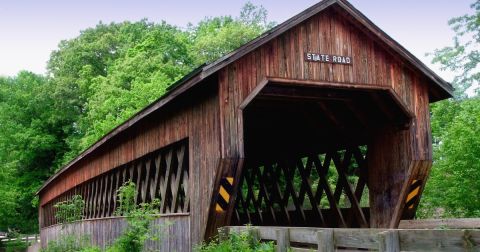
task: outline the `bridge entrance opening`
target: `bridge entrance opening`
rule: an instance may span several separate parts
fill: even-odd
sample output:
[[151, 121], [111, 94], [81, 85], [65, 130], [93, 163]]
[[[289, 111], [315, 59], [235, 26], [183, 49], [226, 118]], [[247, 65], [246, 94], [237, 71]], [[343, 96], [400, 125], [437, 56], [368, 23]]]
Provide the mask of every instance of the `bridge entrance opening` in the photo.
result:
[[231, 225], [296, 226], [329, 227], [369, 227], [369, 208], [370, 204], [368, 159], [370, 158], [369, 147], [376, 134], [386, 128], [400, 131], [409, 128], [412, 116], [391, 89], [370, 86], [309, 82], [298, 82], [286, 80], [269, 80], [246, 100], [243, 109], [243, 136], [245, 161], [231, 219]]

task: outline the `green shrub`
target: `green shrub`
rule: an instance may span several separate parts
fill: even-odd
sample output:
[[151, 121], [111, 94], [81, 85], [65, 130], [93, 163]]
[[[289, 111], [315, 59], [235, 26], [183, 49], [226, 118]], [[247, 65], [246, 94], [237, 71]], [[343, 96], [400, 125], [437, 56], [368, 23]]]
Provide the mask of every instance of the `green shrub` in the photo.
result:
[[[118, 206], [115, 213], [116, 215], [125, 217], [127, 223], [127, 227], [123, 234], [115, 240], [113, 244], [105, 250], [109, 252], [139, 252], [143, 250], [144, 244], [147, 240], [156, 240], [160, 239], [162, 232], [160, 232], [161, 227], [156, 226], [152, 226], [152, 222], [158, 213], [160, 202], [157, 198], [150, 203], [143, 203], [138, 205], [134, 202], [137, 195], [137, 189], [135, 183], [128, 181], [117, 190]], [[97, 247], [91, 246], [87, 235], [79, 238], [72, 234], [67, 234], [54, 241], [49, 242], [48, 247], [41, 251], [48, 252], [93, 252], [102, 251]], [[60, 223], [65, 224], [73, 222], [81, 219], [85, 203], [80, 195], [75, 195], [72, 199], [55, 205], [58, 210], [56, 217]]]
[[224, 240], [219, 240], [218, 237], [214, 238], [212, 241], [203, 244], [199, 247], [195, 249], [198, 252], [229, 252], [233, 251], [252, 252], [271, 252], [275, 251], [275, 247], [273, 242], [260, 242], [247, 230], [240, 233], [233, 233], [229, 234], [228, 238]]
[[26, 251], [27, 247], [28, 249], [29, 244], [25, 242], [17, 241], [14, 241], [6, 243], [5, 247], [5, 251], [8, 252], [21, 252]]
[[43, 252], [101, 252], [100, 248], [90, 245], [89, 238], [88, 236], [83, 236], [79, 237], [75, 235], [62, 235], [57, 239], [48, 243], [48, 247], [41, 250]]
[[9, 230], [9, 232], [7, 236], [9, 239], [14, 239], [16, 240], [6, 242], [3, 244], [6, 252], [21, 252], [26, 251], [26, 250], [30, 244], [26, 242], [21, 240], [22, 236], [17, 230]]
[[128, 181], [121, 186], [117, 192], [119, 205], [116, 211], [116, 216], [125, 216], [128, 226], [121, 236], [117, 238], [113, 245], [106, 250], [110, 252], [139, 252], [143, 250], [145, 241], [150, 240], [157, 240], [161, 237], [161, 232], [154, 232], [160, 230], [160, 227], [152, 226], [152, 222], [156, 217], [155, 215], [159, 213], [158, 208], [159, 210], [160, 201], [156, 198], [150, 203], [135, 204], [135, 198], [137, 195], [137, 191], [135, 183]]
[[[61, 235], [55, 240], [49, 242], [47, 247], [41, 250], [43, 252], [99, 252], [101, 251], [99, 247], [93, 246], [90, 243], [90, 238], [87, 234], [79, 237], [77, 234], [72, 234], [68, 233]], [[82, 219], [82, 214], [85, 206], [85, 202], [81, 195], [75, 195], [69, 200], [65, 201], [55, 204], [54, 206], [57, 210], [55, 217], [58, 223], [62, 224], [62, 229], [64, 229], [64, 225], [78, 221]]]
[[71, 199], [66, 201], [60, 202], [54, 205], [54, 206], [57, 210], [56, 214], [55, 212], [55, 217], [58, 223], [65, 224], [74, 222], [82, 219], [82, 214], [85, 206], [85, 202], [82, 197], [81, 195], [74, 195]]

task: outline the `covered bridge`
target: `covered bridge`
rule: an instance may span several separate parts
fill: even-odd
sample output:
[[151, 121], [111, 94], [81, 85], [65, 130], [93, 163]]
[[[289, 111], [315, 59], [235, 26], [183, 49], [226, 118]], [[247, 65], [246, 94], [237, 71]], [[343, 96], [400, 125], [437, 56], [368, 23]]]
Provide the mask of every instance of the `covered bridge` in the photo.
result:
[[39, 191], [40, 201], [39, 217], [43, 246], [60, 232], [55, 215], [55, 204], [80, 193], [86, 201], [82, 222], [75, 224], [76, 232], [92, 234], [97, 244], [104, 245], [117, 237], [124, 222], [113, 214], [118, 202], [114, 193], [125, 181], [132, 180], [138, 187], [137, 203], [148, 202], [155, 198], [161, 199], [159, 222], [169, 221], [175, 223], [168, 228], [166, 240], [161, 244], [149, 244], [169, 250], [190, 250], [192, 246], [213, 235], [218, 227], [236, 224], [330, 227], [397, 227], [400, 219], [413, 219], [432, 164], [432, 154], [429, 103], [452, 97], [452, 87], [376, 26], [345, 0], [324, 0], [213, 63], [200, 67], [174, 85], [168, 93], [107, 134], [48, 180]]

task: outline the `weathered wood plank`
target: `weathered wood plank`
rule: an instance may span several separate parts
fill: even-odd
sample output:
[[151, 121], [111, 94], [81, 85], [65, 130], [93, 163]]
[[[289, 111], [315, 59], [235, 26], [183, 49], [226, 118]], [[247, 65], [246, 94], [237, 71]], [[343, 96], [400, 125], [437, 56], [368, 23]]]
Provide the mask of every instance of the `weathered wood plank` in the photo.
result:
[[317, 240], [318, 252], [334, 252], [335, 250], [335, 241], [334, 234], [333, 230], [329, 229], [323, 229], [325, 230], [318, 231], [317, 234]]
[[480, 251], [480, 230], [399, 230], [400, 242], [400, 246], [401, 250], [408, 251], [476, 251]]
[[[73, 234], [78, 237], [83, 236], [87, 236], [92, 244], [104, 249], [113, 241], [120, 236], [127, 226], [126, 221], [122, 218], [103, 218], [101, 219], [95, 219], [78, 222], [64, 226], [60, 225], [56, 225], [46, 228], [42, 228], [40, 231], [42, 247], [46, 247], [50, 241], [56, 240], [60, 236], [66, 234]], [[177, 215], [163, 216], [153, 220], [152, 225], [161, 228], [157, 231], [159, 241], [147, 241], [145, 249], [159, 251], [192, 251], [190, 231], [190, 216], [185, 214], [175, 214]]]
[[274, 232], [276, 232], [276, 246], [277, 244], [276, 251], [279, 252], [286, 252], [288, 251], [290, 247], [290, 243], [289, 230], [287, 229], [278, 229]]
[[[288, 232], [289, 243], [298, 244], [292, 247], [293, 250], [295, 246], [308, 247], [316, 246], [319, 251], [335, 251], [339, 248], [364, 249], [393, 252], [398, 251], [476, 251], [480, 250], [480, 230], [429, 230], [407, 229], [339, 229], [305, 228], [269, 227], [255, 227], [235, 226], [225, 228], [230, 232], [240, 233], [250, 230], [257, 230], [260, 239], [277, 241], [277, 244], [283, 244]], [[282, 249], [282, 246], [277, 246], [277, 249]]]
[[480, 218], [462, 218], [464, 219], [457, 218], [452, 219], [427, 219], [405, 220], [401, 220], [399, 227], [401, 229], [480, 229]]
[[397, 230], [388, 230], [390, 231], [385, 231], [378, 234], [379, 238], [379, 252], [400, 252], [399, 234]]

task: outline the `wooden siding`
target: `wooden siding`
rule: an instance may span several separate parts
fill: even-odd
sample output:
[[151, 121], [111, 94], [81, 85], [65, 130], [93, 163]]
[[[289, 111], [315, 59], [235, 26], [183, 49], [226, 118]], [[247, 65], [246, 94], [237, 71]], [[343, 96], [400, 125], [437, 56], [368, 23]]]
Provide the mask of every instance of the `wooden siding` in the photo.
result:
[[[392, 87], [409, 109], [415, 113], [415, 118], [413, 127], [410, 131], [413, 147], [412, 158], [420, 160], [431, 159], [431, 140], [428, 107], [429, 102], [427, 81], [418, 73], [410, 69], [391, 52], [386, 50], [385, 46], [374, 40], [372, 36], [363, 32], [334, 9], [329, 9], [311, 18], [281, 35], [260, 48], [227, 66], [219, 72], [220, 89], [219, 94], [222, 118], [222, 156], [242, 156], [243, 143], [241, 133], [237, 121], [241, 117], [239, 107], [248, 95], [267, 77], [275, 77], [299, 80], [310, 80], [337, 83], [348, 83]], [[353, 65], [330, 64], [314, 62], [306, 62], [303, 55], [307, 52], [311, 52], [335, 55], [353, 56]]]
[[196, 218], [191, 218], [192, 239], [193, 245], [203, 240], [203, 235], [206, 225], [207, 213], [219, 156], [219, 113], [218, 98], [216, 94], [216, 82], [211, 82], [201, 86], [195, 97], [187, 95], [178, 99], [176, 103], [170, 106], [168, 112], [155, 113], [141, 121], [135, 127], [109, 142], [88, 156], [74, 167], [53, 181], [41, 192], [40, 197], [42, 206], [68, 190], [90, 179], [145, 155], [165, 146], [183, 139], [188, 138], [189, 144], [189, 155], [190, 175], [189, 188], [195, 188], [190, 191], [191, 206], [190, 213]]
[[276, 38], [280, 35], [329, 8], [337, 9], [337, 13], [344, 18], [352, 21], [356, 28], [363, 31], [390, 51], [397, 59], [427, 79], [432, 86], [428, 88], [433, 101], [444, 99], [452, 96], [453, 89], [451, 85], [442, 79], [411, 54], [374, 24], [366, 17], [345, 0], [323, 0], [260, 36], [214, 62], [208, 65], [203, 65], [199, 67], [174, 84], [172, 89], [163, 97], [151, 104], [131, 118], [111, 131], [49, 179], [44, 184], [40, 189], [39, 193], [54, 180], [79, 162], [84, 158], [121, 133], [129, 129], [137, 123], [162, 108], [174, 101], [177, 97], [203, 83], [207, 79], [216, 75], [217, 71], [248, 54]]
[[[388, 45], [379, 40], [348, 15], [334, 8], [330, 8], [294, 27], [257, 49], [232, 63], [219, 71], [219, 92], [221, 120], [221, 157], [234, 158], [245, 158], [243, 132], [242, 103], [258, 90], [256, 88], [270, 78], [278, 78], [307, 83], [313, 81], [350, 85], [388, 87], [392, 89], [405, 105], [414, 115], [412, 122], [406, 130], [387, 124], [385, 131], [381, 131], [369, 142], [374, 145], [369, 154], [370, 175], [372, 216], [370, 223], [371, 227], [386, 227], [390, 225], [390, 220], [397, 205], [402, 201], [400, 192], [408, 181], [407, 174], [411, 163], [416, 160], [425, 160], [431, 163], [432, 155], [429, 109], [429, 97], [428, 88], [430, 84], [422, 74], [405, 63], [398, 54], [388, 49]], [[306, 52], [335, 55], [351, 56], [354, 62], [350, 65], [321, 63], [304, 61]], [[427, 179], [423, 179], [422, 189]]]
[[154, 199], [160, 199], [159, 214], [182, 213], [188, 213], [190, 209], [190, 203], [188, 183], [189, 181], [188, 168], [188, 140], [186, 139], [168, 146], [102, 174], [71, 189], [41, 207], [43, 214], [40, 220], [40, 227], [45, 227], [61, 223], [70, 212], [59, 213], [60, 217], [57, 214], [56, 204], [63, 202], [70, 202], [75, 195], [80, 195], [85, 202], [82, 219], [91, 219], [109, 217], [115, 216], [115, 212], [117, 208], [117, 192], [120, 186], [124, 185], [127, 181], [131, 181], [135, 183], [137, 187], [137, 192], [135, 200], [136, 204], [149, 203]]
[[[106, 218], [104, 219], [94, 219], [66, 225], [56, 225], [41, 229], [40, 234], [42, 247], [46, 247], [49, 242], [57, 240], [61, 235], [73, 235], [77, 237], [86, 237], [91, 244], [98, 246], [103, 249], [112, 244], [115, 239], [120, 236], [125, 229], [127, 224], [124, 218]], [[145, 248], [149, 251], [191, 251], [190, 222], [190, 215], [172, 215], [168, 216], [160, 217], [153, 221], [152, 225], [159, 227], [158, 233], [159, 241], [146, 241]]]

